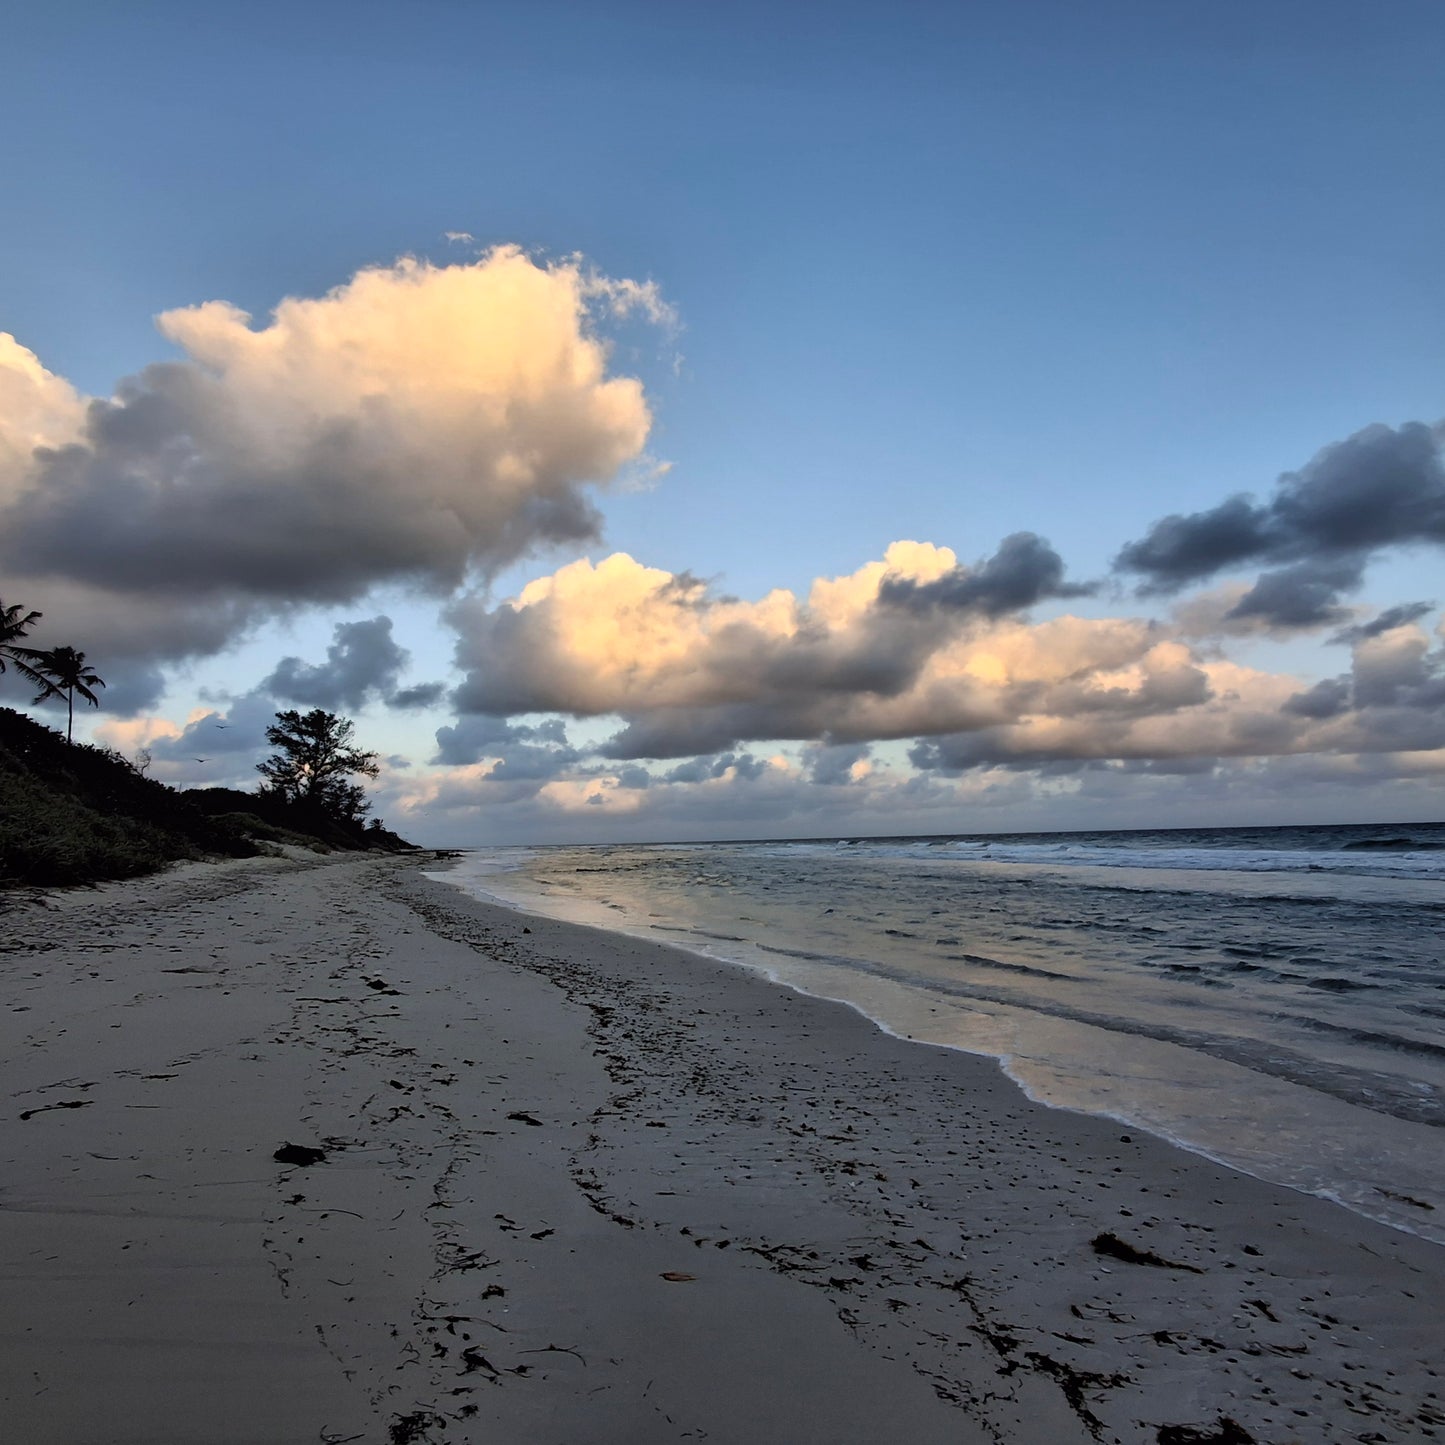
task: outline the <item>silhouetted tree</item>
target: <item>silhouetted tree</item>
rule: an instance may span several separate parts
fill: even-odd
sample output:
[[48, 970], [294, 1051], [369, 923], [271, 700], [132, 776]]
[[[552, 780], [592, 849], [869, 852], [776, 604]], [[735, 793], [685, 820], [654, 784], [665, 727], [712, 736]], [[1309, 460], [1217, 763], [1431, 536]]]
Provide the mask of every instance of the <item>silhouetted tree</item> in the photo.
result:
[[89, 664], [84, 653], [65, 645], [50, 650], [12, 649], [12, 658], [23, 675], [38, 683], [42, 690], [33, 701], [38, 704], [50, 698], [65, 696], [68, 708], [67, 742], [73, 741], [73, 702], [77, 692], [93, 706], [99, 707], [99, 701], [92, 689], [106, 685]]
[[293, 709], [276, 713], [276, 722], [267, 728], [266, 739], [277, 751], [256, 766], [265, 780], [260, 791], [292, 802], [309, 803], [336, 817], [358, 822], [369, 807], [362, 786], [350, 780], [354, 775], [373, 779], [379, 772], [376, 753], [354, 748], [354, 723], [318, 708], [303, 714]]
[[33, 674], [24, 660], [33, 653], [33, 649], [17, 647], [17, 643], [44, 614], [37, 611], [25, 611], [21, 604], [4, 605], [0, 600], [0, 673], [5, 673], [8, 662], [13, 662], [21, 673], [37, 683], [41, 680]]

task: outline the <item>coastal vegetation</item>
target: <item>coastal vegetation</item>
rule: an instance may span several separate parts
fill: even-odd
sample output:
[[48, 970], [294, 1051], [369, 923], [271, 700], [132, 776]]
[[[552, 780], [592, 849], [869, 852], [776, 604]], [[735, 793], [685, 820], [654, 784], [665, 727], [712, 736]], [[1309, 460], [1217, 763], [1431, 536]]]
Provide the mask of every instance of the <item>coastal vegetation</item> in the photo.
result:
[[256, 766], [263, 777], [262, 793], [285, 803], [309, 807], [335, 819], [358, 822], [370, 808], [361, 785], [350, 780], [356, 776], [375, 778], [379, 771], [376, 753], [361, 751], [354, 746], [354, 723], [317, 707], [304, 714], [294, 710], [281, 711], [266, 731], [266, 739], [277, 751]]
[[0, 600], [0, 674], [11, 664], [23, 678], [41, 689], [34, 700], [36, 704], [63, 697], [67, 704], [67, 742], [73, 742], [74, 699], [77, 692], [94, 707], [100, 705], [93, 688], [107, 686], [81, 652], [68, 645], [42, 649], [21, 645], [20, 641], [45, 614], [35, 610], [27, 610], [20, 604], [6, 605]]
[[336, 813], [315, 798], [289, 798], [264, 788], [256, 794], [228, 788], [177, 790], [146, 776], [136, 765], [108, 748], [68, 741], [62, 734], [13, 709], [0, 708], [0, 887], [83, 884], [150, 873], [176, 861], [214, 857], [247, 857], [295, 846], [318, 851], [346, 849], [406, 850], [412, 846], [375, 820], [364, 826], [359, 814]]
[[38, 683], [41, 690], [35, 702], [64, 697], [67, 704], [67, 743], [73, 742], [74, 700], [77, 693], [92, 706], [99, 707], [99, 700], [93, 689], [107, 686], [86, 660], [85, 654], [69, 646], [61, 646], [50, 650], [24, 649], [24, 661], [20, 665], [25, 676]]
[[145, 748], [134, 762], [107, 748], [73, 742], [74, 697], [99, 707], [95, 689], [106, 685], [82, 652], [68, 644], [42, 650], [23, 642], [44, 614], [0, 599], [0, 674], [10, 669], [39, 689], [34, 703], [63, 698], [67, 706], [66, 736], [13, 709], [0, 708], [0, 887], [80, 884], [141, 875], [183, 859], [252, 856], [285, 848], [406, 850], [413, 847], [375, 819], [363, 824], [370, 805], [358, 779], [378, 776], [377, 754], [356, 748], [352, 721], [321, 710], [279, 712], [265, 739], [276, 751], [256, 766], [264, 780], [255, 794], [222, 787], [177, 790], [146, 775], [153, 758]]
[[35, 623], [41, 619], [43, 614], [35, 610], [26, 611], [21, 604], [6, 605], [0, 599], [0, 675], [5, 672], [9, 663], [20, 663], [26, 650], [19, 646], [20, 639], [26, 636]]

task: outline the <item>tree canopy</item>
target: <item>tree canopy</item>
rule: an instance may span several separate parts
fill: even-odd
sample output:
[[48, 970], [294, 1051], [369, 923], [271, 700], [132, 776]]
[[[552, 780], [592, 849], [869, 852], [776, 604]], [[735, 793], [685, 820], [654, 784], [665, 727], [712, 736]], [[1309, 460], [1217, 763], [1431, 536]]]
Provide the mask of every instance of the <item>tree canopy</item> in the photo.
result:
[[39, 685], [41, 690], [34, 700], [38, 704], [52, 698], [66, 698], [68, 711], [67, 741], [73, 741], [74, 698], [77, 693], [93, 706], [99, 707], [99, 700], [92, 688], [107, 686], [88, 662], [84, 653], [68, 646], [62, 646], [47, 650], [19, 648], [12, 650], [12, 659], [21, 673]]
[[7, 605], [0, 601], [0, 674], [6, 671], [7, 661], [14, 662], [19, 670], [32, 681], [40, 681], [31, 672], [24, 660], [31, 650], [18, 646], [19, 642], [43, 615], [40, 611], [27, 610], [20, 604]]
[[277, 751], [256, 766], [264, 780], [261, 791], [294, 802], [310, 804], [335, 817], [357, 821], [370, 809], [362, 785], [351, 780], [355, 777], [374, 778], [380, 773], [376, 753], [354, 747], [354, 722], [318, 708], [305, 713], [292, 709], [276, 713], [276, 722], [266, 729], [266, 739]]

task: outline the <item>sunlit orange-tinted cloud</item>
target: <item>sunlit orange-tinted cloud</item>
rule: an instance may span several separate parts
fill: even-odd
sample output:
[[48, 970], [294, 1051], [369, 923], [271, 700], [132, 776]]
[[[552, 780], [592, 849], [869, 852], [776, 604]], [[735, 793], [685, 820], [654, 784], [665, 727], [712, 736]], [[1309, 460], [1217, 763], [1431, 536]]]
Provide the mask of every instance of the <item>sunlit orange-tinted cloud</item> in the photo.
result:
[[[11, 337], [0, 338], [0, 560], [9, 590], [44, 608], [52, 601], [102, 650], [137, 652], [142, 635], [152, 657], [211, 652], [257, 617], [301, 603], [356, 600], [377, 582], [410, 581], [445, 592], [470, 575], [484, 575], [544, 544], [587, 542], [600, 527], [592, 492], [640, 468], [656, 470], [643, 454], [653, 419], [640, 380], [612, 372], [604, 327], [630, 311], [669, 326], [671, 315], [651, 284], [601, 277], [575, 258], [542, 265], [514, 247], [499, 247], [468, 263], [438, 266], [412, 258], [364, 270], [322, 297], [284, 299], [264, 325], [220, 300], [161, 314], [157, 325], [183, 356], [119, 381], [112, 397], [88, 400]], [[107, 624], [159, 599], [171, 625], [155, 631]]]

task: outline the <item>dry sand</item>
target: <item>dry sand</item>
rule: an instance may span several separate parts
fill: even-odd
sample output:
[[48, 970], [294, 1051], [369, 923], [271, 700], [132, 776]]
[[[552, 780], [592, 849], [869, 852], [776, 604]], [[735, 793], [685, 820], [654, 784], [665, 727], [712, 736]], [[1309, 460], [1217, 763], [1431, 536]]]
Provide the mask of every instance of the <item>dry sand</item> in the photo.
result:
[[[1325, 1203], [1249, 1179], [1119, 1125], [1031, 1105], [991, 1062], [891, 1039], [855, 1013], [675, 950], [480, 905], [397, 859], [202, 866], [131, 885], [11, 903], [0, 916], [3, 1082], [0, 1088], [0, 1439], [29, 1445], [285, 1445], [327, 1441], [630, 1445], [677, 1441], [1068, 1445], [1075, 1442], [1403, 1442], [1445, 1437], [1438, 1391], [1445, 1251]], [[272, 1157], [287, 1142], [324, 1151], [320, 1163], [290, 1166]]]

